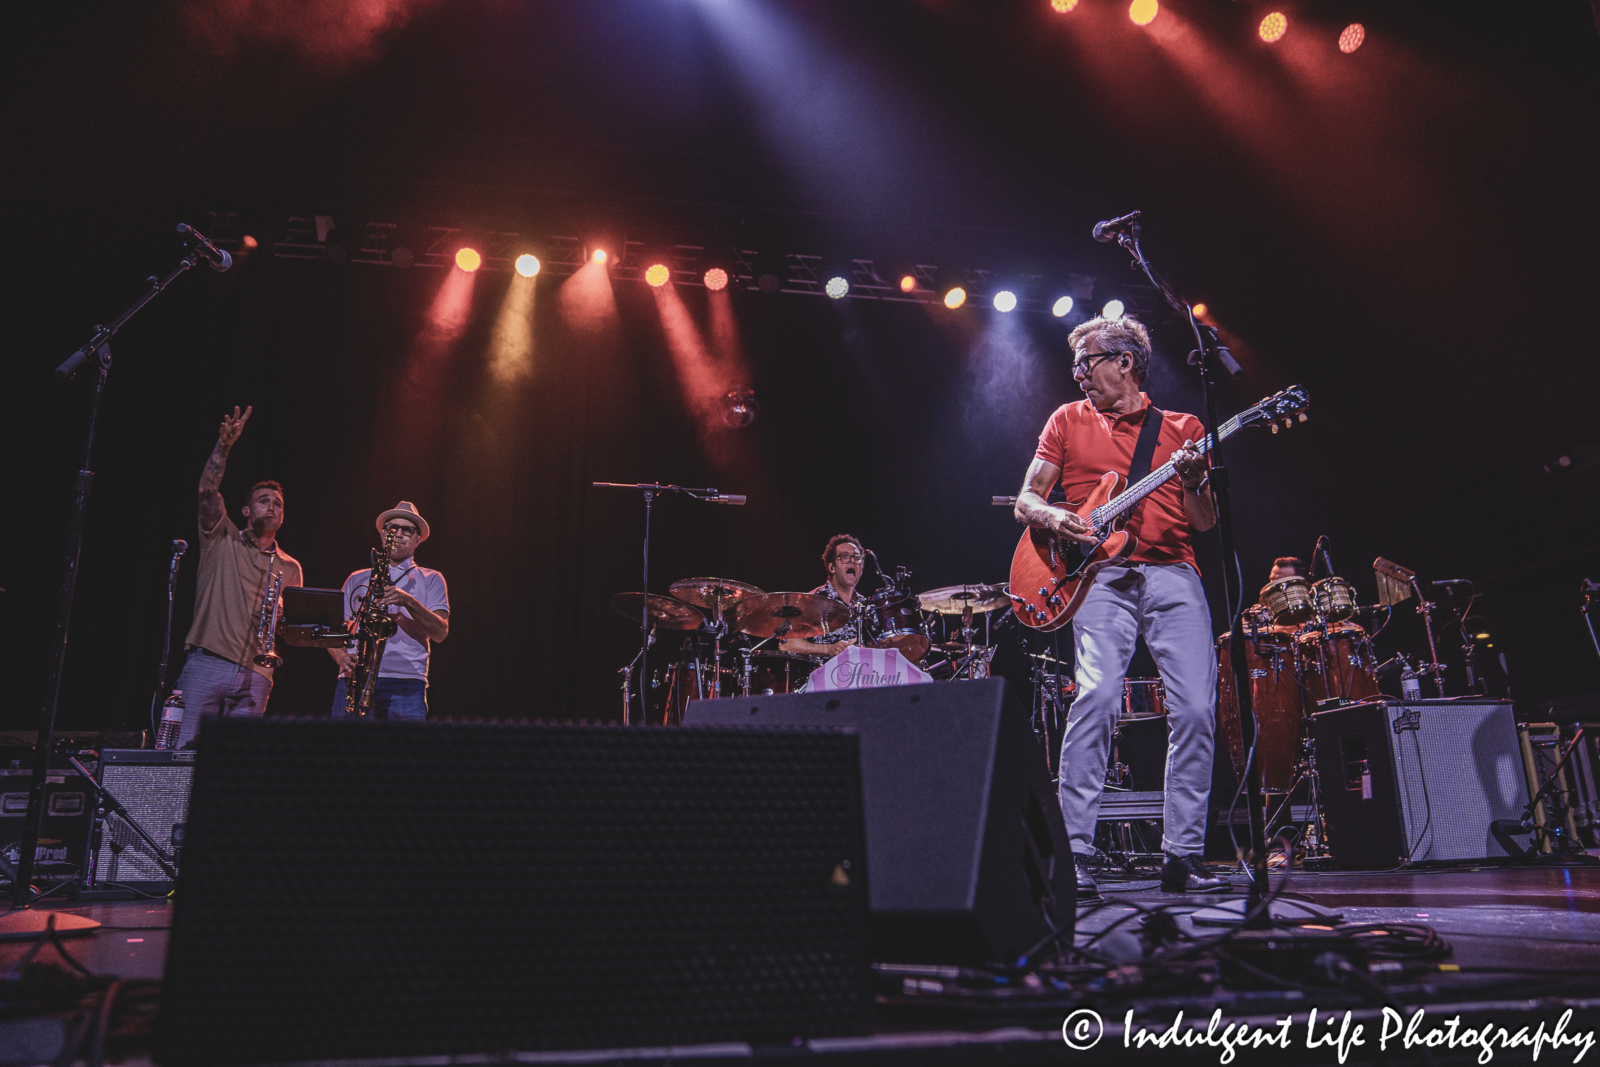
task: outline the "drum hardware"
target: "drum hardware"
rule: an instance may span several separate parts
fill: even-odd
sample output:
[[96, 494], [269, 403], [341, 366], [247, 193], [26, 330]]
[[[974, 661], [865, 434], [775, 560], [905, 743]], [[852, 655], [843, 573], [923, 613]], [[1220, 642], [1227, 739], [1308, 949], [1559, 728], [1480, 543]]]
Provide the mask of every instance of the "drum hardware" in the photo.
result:
[[1374, 572], [1378, 582], [1380, 603], [1392, 607], [1415, 595], [1418, 601], [1418, 610], [1422, 617], [1429, 646], [1430, 660], [1423, 673], [1432, 674], [1438, 697], [1444, 697], [1443, 668], [1439, 662], [1431, 620], [1431, 615], [1436, 606], [1425, 599], [1413, 571], [1379, 556], [1373, 563]]
[[1026, 653], [1032, 661], [1032, 686], [1033, 694], [1031, 721], [1032, 728], [1043, 749], [1052, 780], [1057, 781], [1060, 753], [1060, 741], [1064, 732], [1068, 711], [1076, 693], [1076, 684], [1070, 673], [1070, 665], [1049, 653]]

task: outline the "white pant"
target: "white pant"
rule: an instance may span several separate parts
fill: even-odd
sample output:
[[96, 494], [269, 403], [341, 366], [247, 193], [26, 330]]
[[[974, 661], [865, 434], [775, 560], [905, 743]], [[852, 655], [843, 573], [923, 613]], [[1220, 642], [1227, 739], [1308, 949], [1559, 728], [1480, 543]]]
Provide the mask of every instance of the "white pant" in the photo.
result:
[[1123, 684], [1139, 636], [1143, 636], [1165, 683], [1169, 743], [1165, 793], [1163, 849], [1171, 855], [1198, 855], [1203, 849], [1214, 744], [1217, 667], [1209, 608], [1199, 576], [1188, 564], [1134, 564], [1111, 566], [1100, 571], [1074, 620], [1077, 694], [1070, 710], [1061, 751], [1059, 797], [1073, 853], [1090, 854], [1105, 781], [1111, 734], [1122, 708]]

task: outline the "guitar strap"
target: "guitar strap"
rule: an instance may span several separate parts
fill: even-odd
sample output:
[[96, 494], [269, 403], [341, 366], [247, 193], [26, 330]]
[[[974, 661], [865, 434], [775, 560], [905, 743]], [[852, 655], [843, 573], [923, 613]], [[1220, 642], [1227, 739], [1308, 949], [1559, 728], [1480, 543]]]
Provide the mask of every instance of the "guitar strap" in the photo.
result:
[[1141, 430], [1137, 440], [1128, 475], [1128, 485], [1132, 486], [1149, 474], [1157, 441], [1164, 417], [1164, 413], [1152, 404], [1147, 405]]

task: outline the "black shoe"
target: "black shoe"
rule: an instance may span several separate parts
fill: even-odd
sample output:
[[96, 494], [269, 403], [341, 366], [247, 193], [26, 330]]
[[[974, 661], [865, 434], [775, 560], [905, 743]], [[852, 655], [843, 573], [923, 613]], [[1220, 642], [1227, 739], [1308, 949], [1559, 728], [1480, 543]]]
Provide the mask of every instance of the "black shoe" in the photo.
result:
[[1089, 861], [1087, 857], [1077, 854], [1073, 854], [1076, 876], [1076, 895], [1079, 900], [1088, 899], [1096, 899], [1100, 897], [1100, 893], [1088, 865]]
[[1205, 869], [1198, 855], [1169, 856], [1162, 870], [1161, 889], [1166, 892], [1179, 893], [1195, 893], [1214, 892], [1231, 888], [1231, 882], [1224, 878], [1213, 875]]

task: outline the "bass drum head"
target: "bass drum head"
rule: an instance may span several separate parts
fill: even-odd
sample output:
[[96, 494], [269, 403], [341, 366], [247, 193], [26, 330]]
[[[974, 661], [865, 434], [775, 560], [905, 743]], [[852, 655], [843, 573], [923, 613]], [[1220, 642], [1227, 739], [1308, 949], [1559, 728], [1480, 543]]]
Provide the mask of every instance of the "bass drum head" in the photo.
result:
[[778, 651], [764, 651], [753, 654], [750, 691], [751, 695], [765, 695], [786, 694], [800, 691], [812, 674], [823, 662], [821, 657]]

